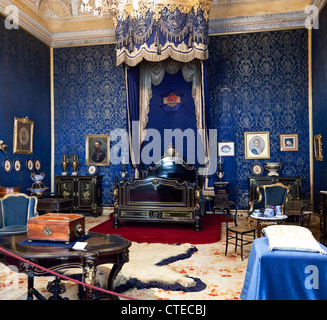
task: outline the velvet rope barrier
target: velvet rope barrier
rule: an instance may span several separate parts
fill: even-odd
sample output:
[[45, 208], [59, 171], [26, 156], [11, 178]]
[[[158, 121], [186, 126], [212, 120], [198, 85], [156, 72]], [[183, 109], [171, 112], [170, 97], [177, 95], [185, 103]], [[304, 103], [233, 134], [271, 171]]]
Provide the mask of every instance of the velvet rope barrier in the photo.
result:
[[139, 300], [139, 299], [127, 296], [110, 291], [107, 290], [102, 288], [87, 284], [78, 280], [76, 280], [56, 272], [50, 270], [43, 267], [23, 258], [8, 251], [0, 247], [0, 251], [7, 255], [31, 265], [39, 269], [52, 274], [55, 276], [62, 278], [66, 280], [71, 281], [83, 286], [109, 294], [117, 296], [123, 298], [131, 300]]

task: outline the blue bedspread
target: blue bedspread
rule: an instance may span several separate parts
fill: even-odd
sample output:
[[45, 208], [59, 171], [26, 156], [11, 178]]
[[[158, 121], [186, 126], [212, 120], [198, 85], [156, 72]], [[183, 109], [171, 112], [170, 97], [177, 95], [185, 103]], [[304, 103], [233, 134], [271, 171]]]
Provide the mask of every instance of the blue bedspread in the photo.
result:
[[[296, 251], [268, 250], [268, 238], [263, 237], [255, 240], [252, 245], [248, 261], [246, 274], [241, 295], [241, 299], [246, 300], [323, 300], [327, 299], [327, 255], [322, 255], [319, 253]], [[326, 247], [320, 244], [323, 249], [327, 250]]]

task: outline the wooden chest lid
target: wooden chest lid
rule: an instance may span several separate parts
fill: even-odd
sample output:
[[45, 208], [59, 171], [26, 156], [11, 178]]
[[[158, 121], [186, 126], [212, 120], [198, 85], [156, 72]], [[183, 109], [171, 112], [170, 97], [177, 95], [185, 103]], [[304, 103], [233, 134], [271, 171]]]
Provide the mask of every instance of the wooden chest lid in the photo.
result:
[[83, 221], [85, 217], [83, 215], [75, 214], [53, 213], [46, 213], [46, 214], [35, 217], [28, 220], [28, 222], [30, 222], [35, 221], [33, 222], [40, 221], [55, 221], [60, 223], [61, 222], [65, 222], [65, 223], [73, 221], [77, 219], [81, 219], [82, 217]]

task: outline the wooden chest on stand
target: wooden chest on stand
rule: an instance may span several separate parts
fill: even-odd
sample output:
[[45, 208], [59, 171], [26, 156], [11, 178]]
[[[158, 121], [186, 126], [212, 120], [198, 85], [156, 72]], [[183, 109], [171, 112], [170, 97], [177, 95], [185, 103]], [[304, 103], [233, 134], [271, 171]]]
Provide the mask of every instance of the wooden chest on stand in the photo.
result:
[[68, 243], [77, 239], [85, 234], [85, 218], [83, 215], [73, 214], [46, 213], [46, 214], [29, 219], [27, 224], [28, 226], [28, 241], [37, 240], [58, 241], [62, 241]]

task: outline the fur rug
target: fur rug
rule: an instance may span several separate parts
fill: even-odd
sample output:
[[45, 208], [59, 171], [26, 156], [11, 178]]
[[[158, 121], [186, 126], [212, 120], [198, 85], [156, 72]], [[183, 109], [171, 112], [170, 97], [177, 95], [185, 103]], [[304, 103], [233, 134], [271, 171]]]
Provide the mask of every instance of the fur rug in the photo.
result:
[[[195, 287], [198, 283], [197, 279], [192, 278], [185, 274], [180, 273], [170, 266], [165, 264], [190, 257], [197, 250], [193, 245], [189, 244], [172, 245], [156, 243], [140, 243], [132, 242], [132, 246], [130, 247], [129, 262], [124, 265], [114, 282], [114, 286], [117, 292], [123, 292], [133, 286], [145, 288], [147, 283], [149, 286], [174, 285], [178, 284], [184, 288]], [[98, 266], [96, 276], [96, 281], [102, 288], [106, 288], [107, 281], [112, 265], [107, 264]], [[116, 288], [122, 288], [119, 290]]]

